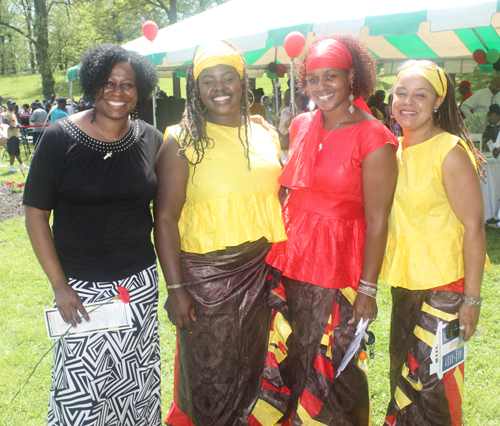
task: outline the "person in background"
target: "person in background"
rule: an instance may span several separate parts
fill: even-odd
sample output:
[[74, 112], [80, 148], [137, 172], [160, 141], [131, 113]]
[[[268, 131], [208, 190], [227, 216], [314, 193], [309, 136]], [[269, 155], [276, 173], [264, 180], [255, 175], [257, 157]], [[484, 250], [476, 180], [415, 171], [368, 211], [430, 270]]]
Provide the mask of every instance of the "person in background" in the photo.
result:
[[[459, 107], [459, 111], [462, 111], [461, 110], [462, 104], [469, 98], [473, 95], [472, 91], [471, 90], [471, 84], [469, 81], [463, 80], [458, 86], [459, 91], [462, 96]], [[463, 119], [466, 116], [461, 112], [460, 112]], [[471, 114], [473, 114], [475, 110], [471, 109]]]
[[20, 112], [19, 117], [19, 121], [21, 126], [29, 126], [30, 112], [30, 108], [29, 104], [25, 104], [27, 103], [23, 104], [23, 110]]
[[165, 423], [174, 426], [242, 426], [246, 425], [258, 396], [261, 374], [265, 364], [271, 309], [266, 303], [268, 269], [264, 260], [272, 242], [286, 240], [278, 194], [280, 187], [277, 181], [281, 168], [279, 161], [279, 142], [276, 132], [250, 121], [248, 95], [248, 77], [243, 55], [230, 42], [216, 41], [200, 46], [187, 72], [185, 110], [181, 124], [167, 128], [165, 141], [158, 155], [156, 168], [158, 188], [154, 204], [155, 228], [155, 245], [167, 285], [168, 298], [165, 306], [170, 320], [177, 328], [176, 372], [174, 398]]
[[440, 377], [431, 369], [434, 340], [440, 332], [440, 324], [450, 328], [456, 323], [457, 339], [459, 334], [468, 342], [476, 329], [481, 307], [481, 283], [486, 259], [486, 245], [482, 195], [478, 176], [484, 176], [483, 158], [471, 140], [458, 111], [452, 80], [439, 66], [430, 61], [409, 60], [400, 65], [393, 92], [392, 114], [404, 132], [397, 155], [399, 172], [392, 210], [389, 219], [389, 232], [381, 278], [391, 286], [392, 300], [390, 343], [390, 375], [391, 397], [385, 422], [386, 426], [404, 425], [409, 426], [463, 425], [461, 408], [463, 399], [464, 362], [458, 363]]
[[492, 80], [490, 84], [487, 88], [481, 89], [476, 92], [461, 104], [460, 110], [463, 115], [467, 117], [473, 113], [482, 112], [487, 112], [490, 105], [495, 103], [500, 105], [500, 76], [495, 76]]
[[264, 95], [264, 91], [261, 87], [252, 91], [254, 98], [254, 100], [250, 108], [250, 114], [253, 115], [259, 115], [265, 118], [266, 114], [265, 107], [261, 104], [261, 100]]
[[487, 123], [486, 128], [482, 136], [482, 150], [487, 152], [488, 148], [486, 143], [491, 140], [496, 143], [500, 128], [500, 105], [496, 104], [492, 104], [489, 109], [487, 116]]
[[271, 98], [267, 95], [262, 98], [263, 105], [265, 109], [266, 113], [265, 117], [266, 121], [275, 127], [279, 124], [279, 120], [275, 113], [274, 112], [271, 105]]
[[[45, 124], [48, 114], [42, 106], [40, 102], [34, 102], [34, 110], [30, 118], [30, 125], [37, 126], [41, 126]], [[36, 149], [39, 140], [45, 129], [42, 127], [34, 127], [32, 135], [33, 135], [33, 144]]]
[[265, 261], [272, 267], [271, 280], [276, 288], [278, 313], [274, 315], [268, 360], [263, 377], [263, 387], [260, 400], [253, 412], [255, 418], [270, 419], [264, 425], [279, 424], [344, 425], [367, 426], [371, 424], [370, 397], [366, 373], [358, 366], [357, 357], [352, 358], [340, 375], [336, 374], [359, 324], [368, 324], [377, 318], [376, 294], [378, 278], [386, 245], [387, 223], [397, 178], [396, 150], [397, 140], [387, 128], [369, 113], [356, 105], [356, 100], [373, 94], [376, 78], [376, 61], [358, 39], [351, 35], [337, 35], [318, 40], [303, 53], [298, 65], [300, 85], [318, 106], [318, 110], [297, 116], [290, 127], [291, 145], [289, 156], [278, 182], [291, 190], [283, 206], [283, 214], [288, 240], [274, 244]]
[[66, 98], [62, 97], [59, 97], [57, 101], [58, 106], [56, 107], [58, 108], [53, 108], [51, 112], [50, 113], [50, 118], [52, 123], [59, 119], [66, 117], [68, 114], [66, 111]]
[[20, 131], [16, 113], [18, 108], [18, 107], [14, 100], [10, 99], [7, 102], [8, 111], [4, 114], [3, 121], [4, 124], [8, 125], [8, 133], [6, 145], [6, 150], [10, 157], [10, 165], [8, 171], [11, 172], [18, 172], [19, 170], [15, 168], [14, 163], [15, 159], [17, 159], [22, 170], [30, 169], [24, 164], [20, 154]]
[[35, 150], [25, 188], [26, 226], [33, 249], [52, 287], [55, 304], [64, 322], [78, 333], [82, 319], [89, 320], [86, 304], [111, 302], [121, 292], [127, 294], [131, 328], [102, 330], [67, 336], [57, 341], [53, 350], [52, 383], [49, 388], [48, 426], [120, 426], [128, 425], [161, 426], [161, 364], [158, 330], [158, 276], [155, 251], [151, 241], [152, 221], [150, 203], [156, 192], [155, 158], [162, 141], [162, 134], [144, 121], [130, 119], [137, 107], [145, 105], [158, 80], [156, 68], [144, 56], [112, 44], [93, 46], [82, 58], [79, 73], [80, 85], [86, 98], [94, 103], [93, 109], [62, 118], [51, 124]]

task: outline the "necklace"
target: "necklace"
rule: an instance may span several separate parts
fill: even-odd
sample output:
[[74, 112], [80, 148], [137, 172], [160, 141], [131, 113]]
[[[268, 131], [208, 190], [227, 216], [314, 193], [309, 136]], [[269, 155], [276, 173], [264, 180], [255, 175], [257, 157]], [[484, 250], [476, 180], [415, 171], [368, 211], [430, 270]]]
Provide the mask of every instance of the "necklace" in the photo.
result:
[[114, 141], [112, 142], [116, 142], [121, 139], [119, 139], [106, 136], [99, 128], [94, 119], [93, 124], [94, 124], [96, 128], [102, 136], [109, 140]]
[[[344, 117], [344, 119], [343, 119], [338, 123], [337, 124], [323, 139], [324, 142], [336, 128], [348, 117]], [[319, 144], [319, 148], [318, 151], [321, 151], [323, 147], [323, 143], [322, 142]]]

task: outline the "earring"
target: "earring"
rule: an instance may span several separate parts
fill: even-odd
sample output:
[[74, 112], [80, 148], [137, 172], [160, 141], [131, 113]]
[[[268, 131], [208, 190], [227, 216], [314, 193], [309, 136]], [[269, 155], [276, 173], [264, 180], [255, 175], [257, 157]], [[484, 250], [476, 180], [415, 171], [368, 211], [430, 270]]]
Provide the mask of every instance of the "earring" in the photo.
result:
[[[435, 108], [433, 116], [432, 114], [431, 117], [434, 121], [436, 123], [438, 123], [440, 121], [441, 115], [439, 110]], [[437, 112], [438, 116], [437, 120], [434, 120], [434, 114], [436, 114]]]
[[249, 107], [251, 108], [253, 106], [255, 99], [253, 92], [249, 89], [248, 88], [249, 96], [250, 94], [251, 96], [251, 102], [250, 100], [250, 95], [249, 98], [248, 96], [249, 102]]
[[91, 122], [92, 124], [95, 120], [95, 114], [96, 112], [95, 105], [93, 105], [91, 116]]
[[354, 102], [353, 87], [351, 82], [350, 86], [351, 92], [350, 90], [349, 100], [351, 104], [349, 108], [350, 115], [351, 114], [353, 114], [354, 110]]
[[138, 117], [138, 107], [137, 104], [131, 112], [130, 115], [131, 120], [136, 120]]

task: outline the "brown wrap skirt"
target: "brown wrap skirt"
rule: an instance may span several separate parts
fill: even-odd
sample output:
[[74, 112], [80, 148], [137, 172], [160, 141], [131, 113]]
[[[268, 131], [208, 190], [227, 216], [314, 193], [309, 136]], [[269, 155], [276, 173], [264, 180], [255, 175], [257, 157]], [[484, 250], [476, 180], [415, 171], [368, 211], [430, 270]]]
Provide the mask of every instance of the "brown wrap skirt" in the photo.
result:
[[462, 426], [462, 414], [461, 410], [464, 378], [464, 362], [445, 373], [441, 380], [436, 374], [430, 374], [431, 352], [439, 321], [445, 323], [454, 319], [462, 302], [462, 293], [438, 290], [410, 290], [402, 288], [392, 288], [393, 305], [392, 310], [390, 342], [390, 352], [391, 364], [390, 369], [391, 397], [385, 422], [385, 426]]
[[270, 268], [263, 262], [271, 245], [265, 239], [205, 254], [182, 253], [183, 276], [187, 284], [186, 288], [195, 301], [196, 321], [193, 335], [186, 330], [179, 330], [176, 355], [174, 399], [165, 423], [173, 426], [219, 426], [246, 425], [249, 416], [257, 400], [260, 389], [261, 377], [266, 358], [271, 314], [271, 308], [265, 303], [268, 294], [267, 277]]
[[273, 270], [274, 279], [278, 280], [279, 286], [272, 291], [270, 299], [276, 301], [271, 328], [267, 362], [264, 370], [261, 394], [248, 423], [252, 426], [268, 426], [278, 424], [294, 426], [304, 424], [319, 426], [323, 425], [366, 426], [370, 424], [370, 402], [367, 375], [358, 367], [356, 355], [336, 379], [336, 372], [350, 343], [354, 336], [356, 325], [348, 324], [353, 312], [352, 302], [355, 295], [354, 290], [330, 289], [282, 277], [280, 282], [279, 271]]

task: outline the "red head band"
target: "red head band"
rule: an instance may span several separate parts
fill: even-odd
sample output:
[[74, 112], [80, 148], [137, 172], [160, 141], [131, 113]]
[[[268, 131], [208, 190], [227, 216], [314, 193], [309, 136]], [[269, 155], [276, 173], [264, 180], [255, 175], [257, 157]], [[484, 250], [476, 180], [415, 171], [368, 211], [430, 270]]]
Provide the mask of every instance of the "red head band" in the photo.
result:
[[351, 54], [345, 45], [341, 42], [335, 39], [325, 39], [314, 44], [307, 54], [306, 67], [306, 73], [318, 68], [341, 68], [347, 70], [353, 67], [353, 62]]

